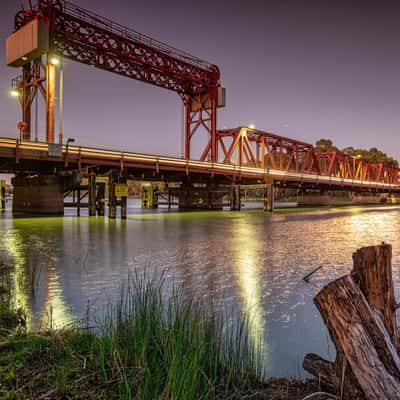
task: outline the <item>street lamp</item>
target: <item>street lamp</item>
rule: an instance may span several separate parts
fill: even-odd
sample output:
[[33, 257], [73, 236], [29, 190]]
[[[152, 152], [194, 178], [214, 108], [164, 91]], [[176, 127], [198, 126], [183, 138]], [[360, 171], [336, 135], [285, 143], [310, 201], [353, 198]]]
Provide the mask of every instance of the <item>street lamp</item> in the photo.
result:
[[51, 56], [49, 61], [50, 61], [51, 64], [56, 66], [60, 64], [60, 60], [59, 58], [55, 56]]
[[19, 97], [20, 92], [19, 91], [19, 90], [15, 88], [11, 88], [10, 91], [10, 95], [13, 97]]
[[247, 127], [249, 127], [249, 129], [254, 129], [257, 127], [253, 124], [251, 124]]

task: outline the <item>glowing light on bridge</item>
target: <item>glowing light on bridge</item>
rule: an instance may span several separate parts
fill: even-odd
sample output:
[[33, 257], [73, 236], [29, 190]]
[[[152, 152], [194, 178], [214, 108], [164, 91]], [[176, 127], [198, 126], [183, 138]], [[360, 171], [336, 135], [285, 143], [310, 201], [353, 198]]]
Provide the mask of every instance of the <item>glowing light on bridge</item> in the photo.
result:
[[13, 97], [18, 97], [20, 93], [18, 89], [12, 88], [10, 91], [10, 95]]
[[59, 58], [55, 56], [51, 56], [49, 60], [49, 62], [53, 65], [57, 66], [61, 64], [59, 63], [61, 62]]

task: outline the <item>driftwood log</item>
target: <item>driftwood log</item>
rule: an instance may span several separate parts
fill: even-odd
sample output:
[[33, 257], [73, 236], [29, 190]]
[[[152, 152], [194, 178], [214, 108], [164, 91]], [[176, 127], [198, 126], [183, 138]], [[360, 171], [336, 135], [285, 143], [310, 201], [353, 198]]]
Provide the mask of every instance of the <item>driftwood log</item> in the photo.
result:
[[359, 249], [353, 256], [353, 272], [329, 284], [319, 292], [314, 301], [323, 318], [336, 349], [337, 355], [335, 364], [312, 354], [306, 355], [303, 365], [304, 369], [321, 380], [324, 385], [340, 398], [355, 400], [389, 400], [400, 399], [400, 375], [399, 338], [395, 314], [398, 307], [395, 303], [391, 261], [391, 246], [386, 244]]

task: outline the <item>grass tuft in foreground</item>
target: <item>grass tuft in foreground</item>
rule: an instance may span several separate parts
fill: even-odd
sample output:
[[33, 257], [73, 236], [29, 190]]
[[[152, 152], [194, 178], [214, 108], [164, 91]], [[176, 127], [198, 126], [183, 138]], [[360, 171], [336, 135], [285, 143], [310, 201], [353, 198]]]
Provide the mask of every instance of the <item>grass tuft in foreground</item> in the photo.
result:
[[34, 335], [15, 335], [9, 338], [6, 346], [0, 349], [0, 399], [44, 398], [101, 399], [197, 399], [240, 398], [240, 394], [262, 383], [261, 361], [258, 351], [249, 339], [249, 322], [245, 319], [235, 323], [235, 327], [228, 328], [226, 317], [207, 310], [199, 300], [185, 298], [179, 289], [175, 289], [166, 297], [165, 280], [136, 275], [122, 291], [117, 302], [109, 306], [106, 315], [96, 334], [76, 327]]
[[22, 309], [16, 306], [13, 300], [11, 292], [11, 285], [10, 272], [8, 268], [4, 263], [0, 262], [0, 338], [7, 336], [17, 330], [20, 332], [24, 332], [26, 328], [26, 317]]

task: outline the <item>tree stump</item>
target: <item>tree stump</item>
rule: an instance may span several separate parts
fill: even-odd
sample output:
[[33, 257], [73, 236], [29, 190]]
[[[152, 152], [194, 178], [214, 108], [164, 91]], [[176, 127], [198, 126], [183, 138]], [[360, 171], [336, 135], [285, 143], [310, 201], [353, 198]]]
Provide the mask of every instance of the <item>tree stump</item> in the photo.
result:
[[394, 345], [399, 351], [399, 337], [396, 319], [396, 313], [397, 305], [395, 301], [391, 262], [392, 254], [392, 248], [390, 244], [384, 244], [377, 246], [365, 247], [358, 250], [353, 254], [353, 269], [352, 274], [353, 278], [358, 285], [365, 296], [367, 301], [376, 311], [380, 313]]
[[345, 276], [329, 284], [319, 292], [314, 301], [324, 320], [337, 352], [336, 363], [331, 363], [314, 355], [307, 355], [302, 366], [309, 372], [318, 377], [337, 394], [344, 398], [363, 400], [392, 400], [400, 398], [400, 358], [397, 351], [398, 337], [395, 315], [394, 289], [392, 280], [391, 259], [391, 246], [382, 244], [382, 246], [369, 247], [358, 250], [353, 256], [354, 268], [351, 275]]

